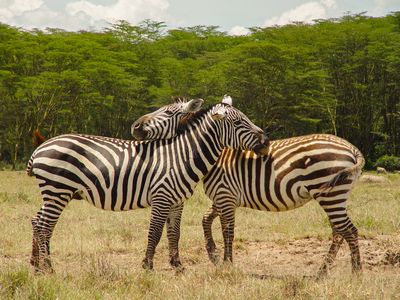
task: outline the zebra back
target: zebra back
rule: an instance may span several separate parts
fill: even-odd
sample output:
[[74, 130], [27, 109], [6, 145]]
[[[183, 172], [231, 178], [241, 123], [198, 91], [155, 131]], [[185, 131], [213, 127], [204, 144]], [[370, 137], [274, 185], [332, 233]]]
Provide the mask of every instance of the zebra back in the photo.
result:
[[355, 182], [360, 173], [365, 161], [360, 151], [347, 141], [336, 136], [325, 134], [315, 134], [272, 141], [270, 141], [268, 155], [261, 157], [250, 151], [243, 151], [231, 149], [225, 149], [217, 162], [204, 179], [204, 187], [207, 195], [214, 201], [222, 201], [223, 197], [235, 198], [239, 206], [251, 207], [256, 209], [278, 211], [292, 209], [300, 206], [322, 193], [327, 192], [336, 186], [344, 185]]

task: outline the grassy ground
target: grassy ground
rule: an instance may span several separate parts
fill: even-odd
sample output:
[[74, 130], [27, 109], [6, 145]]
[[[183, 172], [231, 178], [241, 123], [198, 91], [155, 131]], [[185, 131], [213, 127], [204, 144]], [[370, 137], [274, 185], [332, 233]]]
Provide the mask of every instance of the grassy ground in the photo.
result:
[[[389, 179], [385, 184], [358, 183], [349, 202], [350, 215], [361, 235], [360, 245], [364, 270], [361, 276], [351, 276], [348, 248], [345, 244], [340, 251], [332, 272], [327, 279], [317, 281], [310, 276], [315, 274], [329, 245], [330, 231], [324, 212], [313, 202], [299, 209], [284, 213], [268, 213], [238, 208], [234, 257], [234, 265], [222, 265], [215, 267], [208, 261], [204, 246], [201, 225], [202, 215], [210, 203], [199, 189], [186, 205], [182, 222], [181, 257], [186, 268], [184, 272], [176, 274], [168, 265], [168, 254], [165, 234], [157, 249], [154, 272], [146, 272], [140, 268], [146, 245], [150, 209], [120, 213], [106, 212], [94, 208], [84, 202], [77, 201], [71, 204], [62, 215], [52, 238], [52, 256], [55, 274], [35, 276], [29, 264], [31, 245], [31, 230], [30, 219], [41, 206], [40, 195], [34, 178], [29, 178], [22, 172], [0, 172], [0, 299], [235, 299], [313, 299], [317, 298], [342, 299], [400, 299], [400, 175], [384, 175]], [[221, 236], [218, 219], [214, 226], [215, 236], [221, 250]]]

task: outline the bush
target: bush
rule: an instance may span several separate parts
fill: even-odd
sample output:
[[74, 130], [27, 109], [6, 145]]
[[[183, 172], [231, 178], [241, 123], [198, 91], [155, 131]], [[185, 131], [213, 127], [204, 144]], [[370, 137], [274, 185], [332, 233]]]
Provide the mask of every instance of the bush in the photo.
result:
[[377, 167], [382, 167], [386, 169], [388, 171], [400, 170], [400, 157], [388, 155], [383, 155], [376, 161], [374, 166]]

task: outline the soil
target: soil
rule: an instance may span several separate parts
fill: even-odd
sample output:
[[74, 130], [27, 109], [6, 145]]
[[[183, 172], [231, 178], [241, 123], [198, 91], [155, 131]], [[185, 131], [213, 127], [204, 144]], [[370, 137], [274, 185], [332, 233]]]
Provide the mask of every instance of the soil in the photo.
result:
[[[243, 249], [233, 251], [235, 263], [246, 269], [252, 269], [258, 274], [270, 274], [293, 275], [293, 273], [299, 273], [305, 276], [314, 276], [323, 261], [324, 256], [328, 251], [330, 244], [330, 240], [325, 240], [312, 237], [306, 239], [253, 242], [245, 243]], [[369, 270], [395, 267], [400, 269], [400, 236], [395, 237], [391, 236], [380, 236], [376, 238], [360, 238], [359, 244], [363, 268]], [[348, 245], [344, 242], [339, 251], [332, 269], [351, 271], [350, 252]]]
[[[240, 242], [239, 250], [234, 242], [234, 265], [256, 277], [269, 277], [290, 276], [297, 275], [307, 277], [311, 277], [315, 275], [323, 261], [324, 256], [328, 251], [331, 241], [327, 239], [321, 239], [313, 237], [293, 240], [258, 241]], [[397, 268], [400, 272], [400, 235], [396, 236], [386, 236], [382, 235], [375, 238], [371, 238], [361, 237], [359, 242], [362, 264], [364, 270], [378, 271], [387, 268]], [[332, 268], [332, 272], [351, 272], [350, 251], [347, 244], [344, 242], [341, 247]], [[199, 245], [199, 249], [185, 249], [190, 253], [182, 253], [181, 256], [187, 268], [195, 268], [196, 264], [208, 263], [205, 252]], [[222, 256], [221, 244], [217, 244], [217, 252], [221, 258]], [[192, 260], [190, 257], [196, 253], [197, 259]], [[199, 251], [204, 253], [199, 261]]]
[[[330, 240], [311, 237], [292, 240], [279, 239], [271, 241], [239, 241], [234, 244], [234, 265], [249, 275], [260, 278], [294, 276], [311, 277], [315, 276], [330, 245]], [[386, 269], [395, 269], [400, 271], [400, 235], [394, 236], [386, 236], [382, 235], [374, 238], [361, 237], [359, 242], [363, 269], [375, 272], [380, 272]], [[199, 268], [212, 267], [203, 245], [199, 244], [188, 248], [181, 247], [181, 258], [186, 270], [195, 271]], [[141, 269], [141, 256], [134, 255], [129, 248], [124, 251], [113, 251], [109, 253], [97, 253], [102, 257], [106, 257], [109, 264], [121, 270]], [[333, 273], [351, 272], [350, 251], [345, 241], [339, 251], [332, 269]], [[154, 264], [156, 272], [168, 273], [172, 271], [168, 263], [168, 252], [167, 245], [163, 245], [157, 248]], [[55, 269], [59, 271], [64, 266], [79, 268], [79, 259], [76, 253], [61, 258], [59, 253], [53, 253], [52, 259], [55, 264]], [[4, 255], [0, 255], [0, 264], [12, 261], [29, 264], [29, 251], [22, 256], [11, 257]], [[217, 242], [217, 252], [222, 258], [222, 245]]]

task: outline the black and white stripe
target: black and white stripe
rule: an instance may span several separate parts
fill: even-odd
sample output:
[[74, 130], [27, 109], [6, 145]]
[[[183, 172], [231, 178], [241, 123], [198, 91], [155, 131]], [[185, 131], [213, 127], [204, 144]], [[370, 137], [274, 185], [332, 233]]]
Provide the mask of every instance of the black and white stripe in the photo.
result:
[[344, 238], [350, 246], [353, 272], [361, 269], [357, 229], [347, 215], [346, 204], [350, 192], [364, 165], [364, 159], [360, 151], [348, 142], [338, 137], [325, 134], [310, 135], [274, 141], [270, 142], [269, 155], [261, 157], [250, 151], [245, 151], [225, 149], [214, 168], [204, 177], [204, 188], [207, 196], [213, 201], [213, 205], [205, 214], [203, 220], [203, 227], [206, 240], [206, 246], [210, 259], [215, 262], [217, 258], [215, 254], [215, 244], [212, 237], [211, 225], [216, 216], [220, 216], [224, 239], [224, 260], [232, 261], [232, 244], [234, 236], [235, 210], [238, 207], [246, 207], [254, 209], [276, 212], [291, 210], [302, 206], [311, 200], [316, 200], [328, 215], [333, 233], [333, 242], [318, 275], [324, 275], [332, 263]]
[[[28, 164], [27, 173], [37, 177], [44, 204], [32, 221], [33, 229], [33, 242], [31, 262], [37, 270], [51, 270], [49, 243], [54, 228], [62, 211], [72, 199], [84, 199], [101, 209], [115, 211], [124, 211], [152, 206], [147, 251], [142, 265], [146, 268], [152, 268], [155, 249], [160, 239], [163, 227], [167, 219], [167, 232], [170, 248], [170, 261], [173, 266], [180, 266], [180, 261], [178, 248], [180, 221], [184, 200], [192, 195], [194, 187], [216, 162], [224, 147], [235, 147], [243, 149], [257, 149], [266, 151], [266, 147], [260, 144], [262, 140], [262, 131], [248, 120], [243, 114], [229, 105], [217, 104], [206, 110], [197, 113], [186, 126], [181, 134], [171, 139], [143, 143], [96, 136], [70, 134], [56, 137], [45, 142], [36, 149]], [[241, 120], [240, 126], [233, 122]]]
[[[364, 165], [364, 159], [360, 151], [344, 139], [332, 135], [322, 134], [314, 134], [305, 136], [273, 141], [270, 143], [268, 155], [263, 157], [257, 155], [253, 152], [229, 149], [225, 149], [216, 164], [204, 178], [204, 188], [207, 195], [213, 202], [212, 207], [205, 214], [203, 220], [203, 227], [206, 240], [206, 247], [211, 261], [216, 262], [215, 245], [211, 231], [212, 223], [216, 216], [220, 216], [223, 230], [224, 242], [224, 259], [232, 262], [232, 245], [234, 234], [235, 208], [240, 207], [246, 207], [261, 210], [276, 212], [285, 211], [297, 208], [314, 199], [318, 202], [327, 214], [330, 221], [333, 233], [333, 242], [321, 268], [319, 274], [324, 275], [332, 263], [344, 238], [350, 246], [353, 272], [361, 269], [357, 229], [347, 215], [346, 204], [350, 192]], [[172, 125], [171, 135], [176, 135], [178, 130]], [[160, 125], [156, 122], [151, 125], [156, 128]], [[231, 102], [230, 97], [224, 97], [225, 101]], [[182, 116], [177, 115], [171, 118], [175, 118], [179, 120]]]
[[132, 124], [131, 131], [132, 136], [137, 140], [146, 140], [148, 141], [158, 139], [167, 139], [176, 136], [176, 128], [180, 127], [183, 119], [184, 119], [190, 114], [197, 112], [200, 108], [204, 101], [201, 99], [193, 99], [187, 102], [182, 98], [176, 97], [173, 104], [166, 105], [151, 113], [144, 115]]

